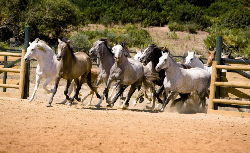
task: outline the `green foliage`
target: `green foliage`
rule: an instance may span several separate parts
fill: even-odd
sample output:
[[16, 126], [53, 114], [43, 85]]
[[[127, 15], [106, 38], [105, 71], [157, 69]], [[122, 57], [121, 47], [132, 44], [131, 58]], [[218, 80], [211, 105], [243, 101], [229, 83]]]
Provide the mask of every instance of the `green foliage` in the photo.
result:
[[89, 37], [83, 32], [78, 32], [78, 33], [71, 36], [71, 42], [72, 46], [83, 48], [85, 47], [86, 48], [91, 48], [91, 44], [92, 45], [90, 41], [89, 42]]
[[168, 29], [169, 27], [170, 31], [184, 31], [185, 30], [185, 26], [181, 24], [179, 24], [175, 22], [173, 23], [169, 23], [168, 25]]
[[8, 43], [0, 42], [0, 48], [5, 49], [9, 49], [9, 44]]
[[64, 36], [70, 26], [78, 26], [80, 23], [81, 12], [77, 7], [67, 0], [36, 0], [32, 1], [26, 0], [11, 0], [7, 1], [0, 1], [0, 5], [2, 9], [0, 14], [7, 14], [6, 18], [5, 23], [13, 32], [14, 36], [18, 36], [20, 32], [24, 32], [25, 26], [31, 26], [31, 39], [34, 39], [39, 36], [42, 40], [43, 38], [47, 39], [53, 39]]
[[240, 8], [242, 9], [234, 9], [225, 14], [220, 18], [222, 18], [220, 22], [218, 23], [221, 25], [228, 28], [243, 28], [243, 29], [249, 26], [250, 26], [250, 13], [249, 9], [245, 8]]
[[[249, 53], [250, 41], [250, 28], [244, 29], [235, 28], [233, 29], [227, 28], [220, 26], [215, 26], [217, 27], [213, 27], [209, 30], [210, 34], [204, 41], [204, 43], [206, 46], [207, 47], [211, 47], [216, 48], [216, 40], [217, 36], [222, 36], [223, 38], [223, 42], [229, 47], [239, 54], [244, 55], [249, 58], [250, 57], [248, 51]], [[228, 48], [224, 45], [223, 44], [223, 49], [226, 50], [228, 50]]]
[[[136, 26], [129, 24], [122, 28], [118, 27], [120, 28], [115, 27], [111, 29], [107, 29], [96, 31], [89, 31], [91, 30], [85, 31], [81, 31], [71, 37], [72, 39], [73, 46], [88, 47], [90, 48], [94, 42], [98, 39], [103, 38], [107, 38], [110, 46], [113, 46], [114, 43], [119, 42], [124, 42], [128, 43], [128, 47], [141, 47], [141, 45], [147, 45], [152, 42], [151, 41], [152, 39], [147, 31], [143, 29], [137, 28]], [[77, 44], [81, 44], [81, 46], [79, 45]]]
[[177, 33], [176, 35], [175, 31], [173, 31], [170, 36], [171, 38], [176, 40], [177, 38]]

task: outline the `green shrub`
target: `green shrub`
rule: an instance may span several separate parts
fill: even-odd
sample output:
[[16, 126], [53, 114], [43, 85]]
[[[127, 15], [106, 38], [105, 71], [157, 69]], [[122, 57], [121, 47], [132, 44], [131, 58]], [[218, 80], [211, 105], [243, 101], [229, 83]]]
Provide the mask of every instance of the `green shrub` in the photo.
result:
[[172, 23], [170, 23], [169, 22], [168, 27], [170, 30], [171, 31], [184, 31], [185, 30], [185, 26], [181, 24], [174, 22]]
[[199, 26], [197, 24], [193, 23], [189, 23], [187, 24], [186, 25], [186, 31], [193, 34], [194, 32], [195, 34], [198, 29], [199, 31]]
[[90, 48], [92, 44], [91, 43], [89, 40], [89, 38], [84, 32], [80, 32], [71, 36], [71, 42], [72, 46], [76, 47], [85, 48]]
[[221, 19], [219, 23], [221, 26], [232, 29], [233, 28], [243, 28], [243, 29], [248, 27], [249, 25], [250, 27], [250, 13], [249, 9], [245, 8], [242, 8], [238, 9], [234, 9], [230, 11], [222, 16], [221, 15]]

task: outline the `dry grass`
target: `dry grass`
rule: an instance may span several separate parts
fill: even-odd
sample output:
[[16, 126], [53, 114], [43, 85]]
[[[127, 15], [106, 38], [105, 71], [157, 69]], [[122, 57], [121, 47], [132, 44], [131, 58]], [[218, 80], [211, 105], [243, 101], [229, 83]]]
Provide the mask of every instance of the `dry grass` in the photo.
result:
[[189, 51], [196, 51], [198, 54], [203, 55], [204, 58], [208, 57], [207, 56], [207, 50], [203, 42], [206, 37], [207, 37], [208, 33], [203, 31], [198, 31], [197, 34], [191, 34], [187, 32], [175, 32], [175, 33], [177, 37], [177, 39], [175, 39], [176, 37], [172, 36], [174, 32], [171, 32], [167, 26], [164, 27], [152, 27], [144, 28], [149, 32], [155, 43], [159, 46], [167, 46], [172, 52], [172, 54], [177, 55], [183, 55], [184, 51], [186, 53]]

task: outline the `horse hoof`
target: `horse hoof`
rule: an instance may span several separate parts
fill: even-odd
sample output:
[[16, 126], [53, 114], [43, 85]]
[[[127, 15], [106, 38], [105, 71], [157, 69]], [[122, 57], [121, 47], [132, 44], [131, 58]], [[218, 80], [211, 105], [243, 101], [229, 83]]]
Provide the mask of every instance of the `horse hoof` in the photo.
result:
[[96, 108], [100, 108], [100, 105], [95, 105]]
[[144, 98], [140, 98], [139, 103], [142, 103], [144, 100]]
[[79, 103], [81, 100], [81, 98], [75, 98]]
[[73, 104], [69, 103], [66, 105], [70, 106]]
[[47, 104], [46, 106], [48, 107], [52, 107], [51, 104]]
[[111, 107], [111, 108], [115, 105], [113, 104], [109, 104], [105, 107]]
[[137, 104], [138, 103], [133, 103], [133, 107], [135, 107]]
[[161, 107], [160, 112], [164, 112], [164, 109], [162, 108]]
[[27, 101], [30, 102], [33, 100], [31, 99], [29, 100]]

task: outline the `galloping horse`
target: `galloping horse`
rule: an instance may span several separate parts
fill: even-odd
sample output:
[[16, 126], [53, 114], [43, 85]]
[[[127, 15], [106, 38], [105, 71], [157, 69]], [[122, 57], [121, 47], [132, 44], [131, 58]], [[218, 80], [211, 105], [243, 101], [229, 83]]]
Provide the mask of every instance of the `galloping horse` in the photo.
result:
[[112, 49], [113, 55], [114, 53], [115, 62], [111, 68], [110, 70], [110, 74], [108, 80], [107, 85], [104, 91], [101, 99], [99, 103], [101, 103], [102, 99], [103, 99], [104, 95], [106, 95], [110, 86], [113, 81], [117, 81], [116, 84], [117, 84], [119, 88], [118, 88], [115, 96], [112, 100], [112, 102], [107, 106], [111, 107], [113, 106], [117, 99], [127, 86], [131, 85], [130, 89], [124, 102], [122, 106], [122, 108], [128, 107], [129, 105], [129, 101], [136, 88], [140, 89], [144, 76], [144, 74], [143, 65], [139, 62], [131, 58], [127, 58], [124, 54], [124, 50], [122, 45], [118, 44], [119, 45], [115, 45]]
[[204, 65], [203, 61], [201, 61], [201, 60], [196, 54], [196, 52], [189, 52], [188, 50], [188, 57], [187, 55], [185, 64], [190, 66], [193, 67], [198, 67], [206, 70], [210, 73], [212, 73], [212, 67], [208, 67]]
[[[111, 50], [111, 48], [109, 48], [107, 44], [107, 40], [105, 39], [99, 39], [94, 43], [92, 48], [89, 50], [89, 54], [91, 55], [95, 54], [99, 56], [100, 60], [100, 63], [98, 69], [98, 77], [96, 85], [97, 87], [100, 83], [104, 82], [107, 86], [107, 82], [110, 74], [110, 70], [113, 65], [115, 62], [114, 57], [113, 59], [113, 54]], [[125, 56], [130, 56], [128, 52], [126, 50], [124, 53]], [[107, 91], [106, 100], [108, 102], [109, 102], [108, 93]], [[100, 107], [101, 102], [96, 105], [96, 107]], [[122, 99], [122, 93], [121, 95], [121, 101]], [[117, 86], [116, 84], [115, 87]]]
[[180, 66], [173, 60], [169, 54], [170, 53], [163, 53], [162, 57], [160, 57], [159, 62], [156, 66], [156, 70], [159, 71], [162, 69], [165, 69], [165, 72], [166, 76], [164, 80], [164, 87], [165, 93], [169, 93], [170, 91], [170, 94], [163, 104], [161, 111], [164, 111], [165, 106], [167, 105], [170, 100], [174, 97], [176, 93], [187, 94], [189, 94], [193, 92], [197, 92], [197, 94], [201, 100], [201, 102], [204, 109], [205, 107], [205, 95], [210, 85], [211, 75], [209, 72], [203, 69], [199, 68], [186, 69], [180, 68]]
[[[79, 101], [78, 94], [85, 79], [87, 79], [87, 83], [91, 90], [95, 92], [97, 97], [99, 98], [100, 96], [92, 85], [91, 82], [91, 71], [92, 63], [90, 58], [87, 54], [83, 52], [79, 52], [73, 53], [73, 47], [70, 46], [70, 42], [71, 41], [66, 38], [65, 37], [62, 41], [58, 39], [59, 44], [58, 45], [58, 49], [57, 60], [60, 61], [58, 65], [57, 73], [54, 90], [51, 98], [49, 102], [46, 106], [50, 107], [53, 100], [53, 98], [57, 90], [58, 85], [61, 77], [67, 80], [67, 84], [64, 93], [66, 97], [67, 100], [70, 100], [68, 104], [70, 107], [72, 103], [74, 99], [74, 98]], [[69, 99], [68, 92], [68, 88], [71, 83], [71, 82], [74, 78], [75, 84], [76, 82], [77, 88], [75, 94], [72, 99]]]
[[[34, 98], [36, 92], [40, 83], [41, 78], [45, 78], [46, 80], [44, 84], [43, 83], [43, 88], [47, 93], [51, 93], [54, 91], [52, 90], [48, 90], [47, 87], [48, 84], [55, 80], [57, 71], [57, 67], [59, 62], [57, 61], [56, 56], [53, 52], [51, 48], [43, 41], [38, 38], [37, 38], [31, 43], [28, 44], [31, 45], [27, 48], [27, 52], [24, 57], [24, 61], [27, 62], [31, 60], [32, 59], [36, 59], [38, 63], [36, 70], [36, 84], [32, 95], [28, 102], [31, 102]], [[75, 90], [75, 85], [73, 82], [70, 87], [69, 94], [70, 96], [73, 86]], [[62, 102], [66, 102], [68, 100], [66, 99]]]

